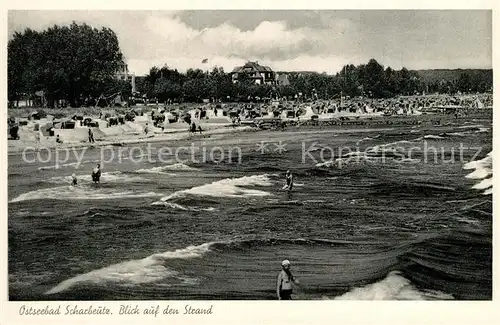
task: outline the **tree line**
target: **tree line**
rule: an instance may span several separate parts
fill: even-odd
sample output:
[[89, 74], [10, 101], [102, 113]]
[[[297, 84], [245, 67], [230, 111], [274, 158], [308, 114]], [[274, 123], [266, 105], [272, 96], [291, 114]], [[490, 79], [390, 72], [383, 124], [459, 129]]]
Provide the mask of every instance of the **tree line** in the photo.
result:
[[39, 101], [44, 99], [49, 107], [54, 107], [56, 101], [63, 99], [69, 102], [71, 106], [80, 106], [103, 95], [115, 93], [121, 93], [126, 97], [131, 96], [131, 87], [127, 81], [116, 79], [116, 73], [123, 62], [123, 56], [120, 50], [117, 36], [110, 28], [97, 29], [85, 24], [72, 23], [68, 26], [61, 26], [55, 25], [41, 32], [30, 29], [14, 33], [8, 44], [8, 99], [11, 103], [20, 99], [28, 97]]
[[96, 29], [85, 24], [72, 23], [68, 26], [54, 26], [40, 32], [28, 29], [21, 33], [16, 31], [8, 43], [8, 99], [10, 103], [26, 96], [45, 99], [48, 107], [53, 107], [57, 100], [64, 99], [72, 106], [88, 105], [98, 97], [119, 93], [125, 100], [140, 97], [154, 98], [160, 102], [178, 101], [197, 102], [207, 99], [226, 101], [243, 101], [267, 98], [304, 98], [330, 99], [342, 96], [363, 96], [375, 98], [388, 98], [400, 95], [410, 95], [428, 93], [486, 92], [492, 88], [492, 70], [477, 74], [471, 74], [464, 70], [441, 79], [432, 78], [432, 74], [421, 71], [415, 71], [404, 68], [397, 70], [382, 65], [372, 58], [368, 63], [356, 66], [351, 64], [346, 65], [337, 73], [333, 75], [311, 72], [287, 72], [288, 84], [258, 85], [242, 75], [236, 84], [232, 82], [231, 74], [224, 71], [223, 67], [214, 67], [210, 72], [199, 69], [189, 69], [184, 73], [169, 67], [152, 67], [146, 77], [136, 77], [136, 89], [138, 94], [132, 94], [130, 84], [126, 81], [117, 79], [116, 73], [123, 61], [123, 57], [116, 34], [109, 28]]
[[189, 69], [185, 74], [165, 66], [161, 68], [155, 67], [151, 68], [147, 77], [137, 79], [136, 87], [139, 93], [144, 94], [149, 98], [156, 98], [160, 102], [172, 100], [182, 100], [192, 102], [198, 102], [204, 99], [245, 101], [257, 98], [287, 98], [330, 99], [342, 96], [364, 96], [374, 98], [389, 98], [400, 95], [411, 95], [428, 93], [444, 93], [448, 94], [484, 92], [491, 90], [492, 86], [492, 70], [487, 70], [486, 73], [474, 74], [469, 71], [460, 71], [449, 76], [445, 79], [433, 80], [428, 73], [405, 69], [395, 70], [390, 67], [386, 68], [372, 58], [368, 63], [356, 66], [350, 64], [344, 66], [336, 75], [329, 75], [325, 73], [307, 72], [286, 72], [289, 84], [260, 85], [254, 84], [251, 80], [240, 75], [237, 83], [232, 83], [231, 73], [225, 73], [222, 67], [214, 67], [212, 71], [205, 71], [198, 69]]

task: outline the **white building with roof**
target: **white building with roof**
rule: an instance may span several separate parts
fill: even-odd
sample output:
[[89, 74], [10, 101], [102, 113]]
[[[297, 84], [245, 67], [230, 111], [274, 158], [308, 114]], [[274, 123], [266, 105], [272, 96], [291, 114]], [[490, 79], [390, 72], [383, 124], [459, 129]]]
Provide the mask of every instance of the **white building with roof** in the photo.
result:
[[257, 61], [253, 62], [249, 61], [242, 66], [234, 68], [231, 74], [232, 80], [234, 84], [243, 78], [249, 79], [258, 84], [276, 84], [276, 75], [274, 71], [269, 67], [260, 65]]

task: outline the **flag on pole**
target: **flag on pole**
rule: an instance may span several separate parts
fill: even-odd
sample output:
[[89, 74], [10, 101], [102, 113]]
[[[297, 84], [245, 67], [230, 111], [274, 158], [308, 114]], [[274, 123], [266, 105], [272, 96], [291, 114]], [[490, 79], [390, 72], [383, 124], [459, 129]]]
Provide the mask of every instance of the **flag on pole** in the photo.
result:
[[201, 63], [204, 63], [202, 64], [207, 63], [208, 63], [208, 59], [206, 58], [204, 59], [203, 59]]

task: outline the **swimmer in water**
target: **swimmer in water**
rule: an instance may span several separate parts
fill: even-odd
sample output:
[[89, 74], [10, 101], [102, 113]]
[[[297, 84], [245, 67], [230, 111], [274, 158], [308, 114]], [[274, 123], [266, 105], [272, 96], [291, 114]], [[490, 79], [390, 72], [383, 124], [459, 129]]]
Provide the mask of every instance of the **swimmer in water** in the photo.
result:
[[101, 173], [100, 164], [97, 164], [97, 165], [96, 169], [95, 167], [92, 173], [92, 179], [94, 182], [95, 183], [100, 183], [100, 179]]
[[75, 174], [73, 172], [72, 177], [72, 185], [75, 186], [77, 185], [77, 178]]
[[286, 183], [282, 189], [285, 190], [291, 191], [293, 188], [293, 176], [290, 171], [291, 170], [287, 170], [286, 175]]
[[282, 263], [282, 269], [278, 275], [277, 282], [277, 296], [279, 300], [292, 300], [291, 296], [293, 291], [292, 284], [299, 285], [299, 280], [294, 277], [290, 270], [290, 261], [285, 259]]

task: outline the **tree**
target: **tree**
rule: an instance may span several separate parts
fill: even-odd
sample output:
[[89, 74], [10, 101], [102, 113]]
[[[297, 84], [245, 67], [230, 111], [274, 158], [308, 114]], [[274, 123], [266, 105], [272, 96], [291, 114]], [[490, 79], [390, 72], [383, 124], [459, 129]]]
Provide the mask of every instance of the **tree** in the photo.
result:
[[462, 92], [469, 92], [469, 91], [471, 87], [471, 82], [470, 77], [467, 73], [463, 72], [462, 72], [459, 77], [458, 81], [457, 82], [457, 88]]
[[37, 91], [45, 91], [49, 106], [54, 106], [55, 99], [67, 99], [73, 107], [79, 105], [80, 98], [90, 95], [97, 96], [104, 91], [104, 86], [114, 79], [119, 66], [124, 62], [116, 34], [109, 28], [96, 29], [85, 24], [81, 25], [73, 23], [68, 26], [62, 26], [55, 25], [41, 32], [32, 31], [28, 29], [21, 33], [15, 33], [8, 44], [9, 93], [13, 99], [19, 92], [25, 91], [31, 94]]
[[204, 78], [205, 76], [205, 72], [204, 72], [200, 69], [191, 69], [191, 68], [187, 70], [186, 75], [187, 79], [197, 79]]
[[409, 95], [411, 91], [410, 90], [410, 74], [408, 70], [404, 67], [397, 73], [400, 93], [404, 95]]
[[145, 78], [145, 87], [147, 97], [151, 97], [155, 96], [154, 91], [156, 83], [156, 82], [160, 77], [160, 70], [158, 67], [154, 66], [150, 69], [149, 73]]
[[245, 101], [257, 97], [294, 97], [301, 92], [304, 98], [320, 98], [324, 99], [337, 98], [342, 91], [344, 95], [353, 96], [364, 95], [379, 98], [386, 98], [401, 95], [411, 95], [425, 91], [432, 92], [452, 93], [460, 89], [464, 91], [480, 89], [484, 91], [490, 88], [493, 80], [491, 70], [468, 75], [469, 81], [465, 75], [458, 79], [449, 77], [442, 79], [428, 78], [420, 71], [409, 70], [404, 67], [400, 70], [395, 70], [390, 67], [385, 68], [374, 59], [370, 59], [368, 63], [355, 66], [351, 64], [344, 66], [340, 72], [335, 75], [329, 75], [325, 73], [305, 72], [292, 72], [288, 74], [289, 85], [261, 85], [255, 84], [254, 80], [245, 74], [238, 76], [238, 82], [233, 84], [230, 72], [226, 74], [221, 67], [215, 67], [209, 72], [205, 72], [199, 69], [189, 69], [183, 74], [165, 65], [161, 68], [153, 67], [144, 79], [136, 78], [136, 88], [144, 93], [141, 89], [152, 89], [148, 92], [148, 96], [158, 96], [161, 100], [179, 95], [188, 101], [200, 101], [207, 98], [224, 99], [229, 96], [233, 99]]
[[227, 96], [231, 96], [233, 85], [230, 74], [226, 74], [223, 68], [215, 66], [210, 74], [210, 78], [213, 82], [212, 96], [217, 100], [218, 99], [227, 98]]
[[365, 91], [375, 97], [379, 98], [384, 96], [384, 91], [386, 86], [385, 82], [384, 73], [384, 67], [378, 63], [375, 59], [370, 59], [368, 63], [364, 68], [364, 79], [362, 83]]
[[33, 56], [29, 54], [35, 52], [34, 48], [38, 41], [38, 33], [30, 29], [26, 29], [24, 34], [18, 33], [16, 32], [8, 43], [7, 65], [8, 71], [8, 101], [17, 101], [23, 93], [33, 93], [36, 91], [34, 76], [36, 69]]
[[132, 86], [128, 81], [122, 80], [115, 80], [116, 84], [115, 89], [117, 90], [114, 92], [119, 92], [124, 100], [128, 100], [132, 95]]
[[137, 93], [142, 95], [146, 94], [149, 88], [149, 85], [147, 81], [146, 82], [146, 77], [142, 76], [136, 76], [135, 81], [136, 94]]
[[361, 85], [359, 81], [359, 75], [358, 71], [355, 66], [351, 64], [352, 65], [347, 65], [343, 67], [339, 74], [339, 84], [342, 91], [346, 94], [350, 96], [356, 96], [361, 94]]
[[195, 79], [191, 79], [185, 82], [182, 87], [182, 91], [183, 95], [186, 100], [195, 102], [199, 102], [203, 99], [209, 98], [211, 93], [211, 84], [207, 78], [199, 78]]
[[385, 86], [383, 97], [391, 97], [398, 93], [399, 93], [400, 87], [397, 77], [396, 71], [389, 67], [388, 66], [384, 72], [384, 77], [385, 81], [384, 83], [386, 87]]
[[157, 97], [160, 102], [165, 102], [169, 99], [179, 98], [182, 94], [182, 89], [180, 84], [166, 78], [161, 78], [156, 82], [154, 90], [155, 97]]

